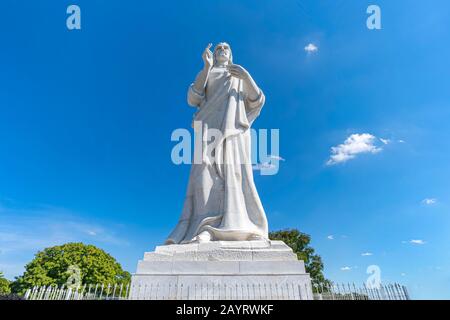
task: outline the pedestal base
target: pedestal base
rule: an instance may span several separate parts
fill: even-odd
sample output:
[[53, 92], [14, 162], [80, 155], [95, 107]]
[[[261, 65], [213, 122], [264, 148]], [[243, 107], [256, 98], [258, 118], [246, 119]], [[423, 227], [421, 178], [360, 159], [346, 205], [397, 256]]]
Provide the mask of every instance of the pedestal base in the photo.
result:
[[132, 283], [130, 295], [130, 299], [165, 299], [188, 300], [257, 299], [270, 300], [274, 299], [293, 300], [308, 300], [312, 298], [311, 280], [305, 269], [303, 261], [299, 261], [296, 256], [288, 246], [281, 241], [214, 241], [209, 243], [157, 246], [154, 252], [145, 253], [144, 260], [139, 261], [136, 274], [132, 278]]

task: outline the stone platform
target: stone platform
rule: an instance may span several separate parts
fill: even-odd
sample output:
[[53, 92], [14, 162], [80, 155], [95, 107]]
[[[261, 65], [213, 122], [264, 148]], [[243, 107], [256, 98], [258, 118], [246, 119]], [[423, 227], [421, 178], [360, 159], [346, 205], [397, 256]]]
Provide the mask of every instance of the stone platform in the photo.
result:
[[219, 300], [226, 299], [261, 299], [265, 300], [280, 299], [306, 300], [312, 298], [310, 275], [306, 273], [303, 261], [299, 261], [291, 248], [281, 241], [259, 241], [215, 241], [206, 243], [157, 246], [154, 252], [148, 252], [144, 254], [144, 259], [138, 262], [137, 271], [132, 278], [131, 299], [169, 299], [186, 300], [209, 299]]

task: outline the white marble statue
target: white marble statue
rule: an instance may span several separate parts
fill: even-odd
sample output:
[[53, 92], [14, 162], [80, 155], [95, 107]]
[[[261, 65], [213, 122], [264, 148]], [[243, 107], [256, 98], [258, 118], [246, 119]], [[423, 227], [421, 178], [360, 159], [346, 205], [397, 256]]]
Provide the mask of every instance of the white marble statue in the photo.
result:
[[[218, 141], [205, 140], [202, 145], [202, 159], [199, 163], [193, 162], [191, 169], [187, 192], [181, 217], [176, 227], [166, 240], [165, 244], [177, 244], [225, 240], [235, 241], [268, 239], [268, 226], [265, 213], [254, 183], [250, 153], [251, 145], [250, 126], [258, 116], [265, 101], [265, 96], [250, 75], [242, 66], [233, 64], [231, 48], [227, 43], [219, 43], [212, 53], [210, 43], [203, 53], [204, 67], [188, 90], [188, 104], [199, 109], [193, 118], [196, 124], [200, 122], [203, 136], [208, 137], [208, 131], [218, 129], [222, 135]], [[200, 152], [196, 149], [194, 153]]]

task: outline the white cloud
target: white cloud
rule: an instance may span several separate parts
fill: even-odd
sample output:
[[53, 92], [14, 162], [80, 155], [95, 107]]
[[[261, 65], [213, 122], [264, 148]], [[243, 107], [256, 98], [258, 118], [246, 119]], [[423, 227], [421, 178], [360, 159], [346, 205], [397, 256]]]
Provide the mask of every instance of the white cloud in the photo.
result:
[[364, 253], [360, 254], [363, 256], [372, 256], [373, 254], [374, 253], [366, 252]]
[[391, 141], [388, 139], [386, 139], [380, 138], [380, 140], [383, 144], [388, 145]]
[[405, 143], [405, 141], [401, 139], [397, 141], [400, 143]]
[[329, 240], [334, 240], [334, 236], [332, 235], [328, 235], [327, 238]]
[[437, 199], [435, 198], [427, 198], [423, 200], [422, 199], [422, 204], [429, 205], [433, 205], [437, 203]]
[[275, 155], [270, 155], [269, 158], [272, 159], [281, 161], [285, 161], [285, 159], [279, 156]]
[[306, 46], [305, 46], [304, 50], [309, 53], [317, 52], [318, 51], [318, 47], [312, 43], [310, 43]]
[[275, 164], [269, 163], [270, 162], [265, 162], [263, 163], [259, 163], [252, 166], [253, 170], [259, 170], [268, 169], [272, 169], [276, 168]]
[[366, 153], [370, 153], [374, 154], [382, 151], [382, 148], [374, 145], [375, 140], [376, 142], [376, 137], [372, 135], [367, 133], [361, 134], [352, 134], [346, 139], [344, 143], [337, 146], [331, 148], [331, 153], [330, 158], [327, 162], [327, 165], [334, 165], [339, 163], [343, 163], [351, 159], [353, 159], [359, 154]]
[[345, 266], [340, 268], [342, 272], [343, 271], [350, 271], [352, 268], [348, 266]]
[[411, 240], [410, 239], [409, 243], [417, 245], [422, 245], [426, 243], [424, 240], [419, 240], [421, 239], [413, 240], [415, 239]]
[[[254, 164], [252, 167], [253, 170], [265, 170], [276, 169], [279, 164], [277, 161], [285, 161], [285, 159], [277, 155], [271, 155], [267, 157], [272, 160], [270, 161]], [[276, 163], [272, 163], [272, 161], [273, 159], [274, 161]]]

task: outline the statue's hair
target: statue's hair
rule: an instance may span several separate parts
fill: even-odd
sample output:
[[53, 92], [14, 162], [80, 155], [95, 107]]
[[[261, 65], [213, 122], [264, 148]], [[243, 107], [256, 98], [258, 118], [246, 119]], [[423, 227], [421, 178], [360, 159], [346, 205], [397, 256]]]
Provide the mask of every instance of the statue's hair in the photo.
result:
[[232, 52], [231, 47], [227, 42], [221, 42], [217, 44], [214, 49], [213, 56], [214, 66], [216, 63], [216, 52], [219, 45], [227, 45], [230, 49], [230, 58], [229, 60], [230, 64], [233, 64], [233, 56]]

